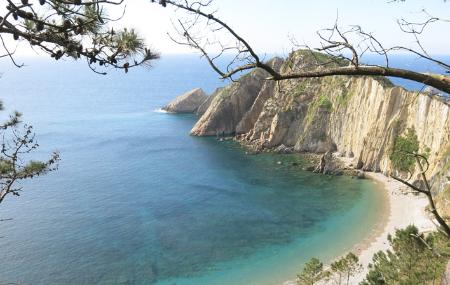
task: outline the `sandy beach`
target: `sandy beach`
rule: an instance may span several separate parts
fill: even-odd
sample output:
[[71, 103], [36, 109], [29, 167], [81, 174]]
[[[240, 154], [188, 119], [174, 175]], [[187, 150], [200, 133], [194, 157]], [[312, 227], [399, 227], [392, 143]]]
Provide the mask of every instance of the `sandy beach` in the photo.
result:
[[[428, 202], [425, 196], [416, 194], [412, 192], [405, 186], [401, 183], [380, 173], [366, 172], [366, 177], [373, 180], [380, 185], [379, 190], [384, 192], [386, 201], [384, 207], [379, 210], [382, 211], [380, 221], [374, 228], [370, 229], [371, 233], [368, 238], [355, 245], [353, 252], [359, 256], [360, 262], [363, 266], [364, 270], [350, 279], [350, 284], [359, 284], [365, 277], [368, 271], [367, 268], [372, 259], [373, 255], [380, 250], [385, 250], [389, 248], [389, 243], [387, 239], [388, 234], [394, 233], [396, 229], [406, 228], [409, 225], [414, 225], [422, 232], [434, 231], [436, 227], [425, 211]], [[292, 285], [297, 283], [294, 280], [283, 282], [283, 285]], [[331, 281], [323, 284], [331, 284]]]
[[418, 195], [412, 192], [405, 186], [401, 183], [380, 173], [365, 172], [366, 176], [381, 184], [379, 188], [386, 192], [387, 206], [385, 210], [386, 214], [380, 226], [375, 229], [375, 234], [370, 237], [368, 241], [364, 241], [360, 244], [356, 246], [355, 253], [357, 253], [364, 268], [362, 272], [351, 279], [351, 284], [357, 284], [364, 279], [367, 272], [367, 267], [375, 253], [381, 250], [385, 250], [389, 248], [389, 244], [387, 240], [387, 234], [394, 233], [396, 229], [406, 228], [409, 225], [414, 225], [418, 228], [420, 232], [425, 232], [435, 230], [436, 228], [432, 221], [425, 211], [425, 209], [428, 204], [427, 198], [423, 195]]

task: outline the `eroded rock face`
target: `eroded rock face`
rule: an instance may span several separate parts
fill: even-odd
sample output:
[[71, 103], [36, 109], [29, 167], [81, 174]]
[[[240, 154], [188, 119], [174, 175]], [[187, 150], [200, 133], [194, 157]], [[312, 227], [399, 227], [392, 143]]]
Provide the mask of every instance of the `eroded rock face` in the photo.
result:
[[[237, 81], [219, 90], [212, 99], [207, 110], [203, 114], [191, 131], [191, 135], [206, 136], [212, 136], [218, 134], [232, 135], [237, 133], [237, 126], [242, 120], [245, 114], [250, 111], [263, 86], [268, 73], [260, 69], [256, 69], [248, 74], [244, 75]], [[281, 60], [277, 58], [268, 63], [274, 67], [281, 66]]]
[[196, 111], [196, 115], [201, 116], [205, 113], [211, 104], [211, 103], [214, 99], [220, 92], [223, 88], [217, 88], [198, 108]]
[[[428, 94], [418, 94], [392, 85], [386, 78], [366, 77], [334, 76], [321, 78], [297, 79], [276, 82], [264, 80], [268, 75], [260, 70], [256, 70], [221, 90], [207, 103], [208, 107], [192, 130], [192, 135], [240, 134], [239, 138], [258, 149], [275, 149], [281, 145], [299, 152], [325, 153], [337, 151], [361, 171], [380, 171], [387, 174], [393, 171], [389, 157], [393, 142], [397, 136], [403, 134], [409, 128], [414, 128], [420, 143], [420, 151], [429, 153], [430, 168], [426, 175], [433, 177], [435, 192], [442, 192], [445, 187], [449, 188], [447, 178], [450, 166], [450, 107], [444, 102], [435, 99]], [[293, 53], [284, 62], [278, 59], [271, 62], [281, 73], [307, 69], [318, 61], [327, 60], [321, 56], [312, 56], [311, 52], [298, 51]]]
[[161, 109], [169, 112], [178, 113], [195, 113], [204, 102], [208, 100], [208, 97], [202, 89], [196, 88], [186, 93], [175, 98], [175, 99]]

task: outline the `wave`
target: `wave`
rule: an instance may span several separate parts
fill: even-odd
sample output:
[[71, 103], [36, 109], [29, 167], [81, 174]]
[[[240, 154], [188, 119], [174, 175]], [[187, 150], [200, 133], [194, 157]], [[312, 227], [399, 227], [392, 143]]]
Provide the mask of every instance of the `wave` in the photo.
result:
[[153, 112], [158, 113], [171, 114], [175, 114], [175, 112], [168, 111], [161, 108], [159, 108], [154, 110], [153, 111]]
[[171, 112], [161, 109], [163, 108], [160, 108], [153, 110], [153, 112], [158, 113], [171, 113]]

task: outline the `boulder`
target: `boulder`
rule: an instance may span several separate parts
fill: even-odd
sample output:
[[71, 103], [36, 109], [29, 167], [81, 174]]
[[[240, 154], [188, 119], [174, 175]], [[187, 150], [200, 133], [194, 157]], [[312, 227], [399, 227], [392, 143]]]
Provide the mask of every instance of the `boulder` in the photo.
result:
[[288, 147], [282, 144], [281, 145], [276, 148], [275, 147], [275, 152], [281, 154], [289, 154], [293, 153], [293, 149], [292, 147]]
[[359, 169], [356, 173], [356, 177], [359, 179], [363, 179], [365, 178], [365, 174], [364, 171], [360, 170]]
[[175, 98], [175, 99], [161, 109], [169, 112], [178, 113], [195, 113], [202, 104], [207, 101], [208, 97], [202, 89], [196, 88], [186, 93]]

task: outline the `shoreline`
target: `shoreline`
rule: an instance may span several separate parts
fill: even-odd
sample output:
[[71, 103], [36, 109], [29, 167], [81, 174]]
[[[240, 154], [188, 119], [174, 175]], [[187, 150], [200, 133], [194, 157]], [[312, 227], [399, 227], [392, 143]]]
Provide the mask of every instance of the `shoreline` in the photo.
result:
[[[395, 180], [380, 173], [368, 172], [364, 172], [367, 179], [369, 179], [375, 182], [379, 191], [383, 191], [383, 195], [384, 205], [381, 207], [380, 220], [370, 231], [372, 232], [365, 239], [355, 244], [351, 251], [358, 256], [359, 260], [363, 267], [363, 270], [349, 279], [349, 284], [356, 285], [363, 281], [368, 271], [368, 265], [371, 263], [373, 255], [379, 251], [384, 251], [390, 248], [387, 238], [388, 234], [394, 234], [396, 229], [401, 229], [413, 224], [418, 228], [420, 232], [424, 232], [436, 230], [436, 227], [425, 211], [425, 208], [428, 204], [428, 200], [424, 196], [416, 194], [408, 190], [406, 186]], [[297, 284], [295, 280], [290, 280], [282, 283], [282, 285], [290, 285]], [[333, 260], [326, 262], [325, 268], [329, 267], [329, 265]], [[319, 284], [331, 284], [322, 282]]]
[[371, 262], [374, 254], [381, 250], [384, 251], [390, 248], [387, 238], [388, 234], [394, 234], [396, 229], [401, 229], [413, 224], [422, 232], [432, 231], [437, 228], [425, 211], [428, 201], [426, 197], [412, 192], [403, 184], [395, 180], [380, 173], [369, 172], [365, 172], [366, 177], [372, 180], [379, 185], [381, 190], [385, 196], [386, 201], [385, 205], [382, 209], [381, 221], [377, 224], [368, 238], [355, 245], [353, 252], [359, 257], [359, 261], [363, 266], [363, 270], [359, 273], [353, 276], [350, 280], [350, 284], [359, 284], [365, 277], [368, 272], [368, 266]]

